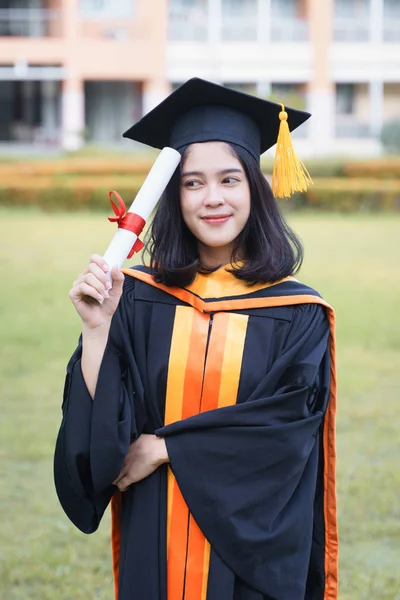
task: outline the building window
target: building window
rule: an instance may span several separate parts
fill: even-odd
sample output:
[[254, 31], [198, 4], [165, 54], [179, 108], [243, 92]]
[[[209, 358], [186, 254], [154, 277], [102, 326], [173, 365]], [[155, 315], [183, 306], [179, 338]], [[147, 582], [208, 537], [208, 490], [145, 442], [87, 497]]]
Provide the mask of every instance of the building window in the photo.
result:
[[339, 17], [349, 17], [351, 18], [364, 17], [368, 16], [369, 12], [369, 0], [335, 0], [335, 15]]
[[303, 84], [291, 83], [272, 83], [270, 96], [268, 99], [274, 102], [281, 103], [296, 109], [302, 110], [306, 110], [306, 104], [305, 87]]
[[258, 22], [257, 17], [257, 4], [256, 0], [222, 0], [222, 41], [254, 41], [257, 37]]
[[336, 115], [350, 115], [354, 113], [355, 97], [355, 85], [350, 83], [344, 84], [337, 84], [336, 89]]
[[335, 41], [342, 42], [365, 42], [369, 40], [370, 34], [370, 21], [369, 10], [370, 12], [369, 0], [335, 0], [335, 11], [333, 23], [333, 36]]
[[224, 14], [229, 15], [231, 14], [236, 15], [247, 15], [256, 16], [257, 8], [257, 4], [256, 0], [222, 0], [222, 10]]
[[170, 11], [174, 12], [176, 10], [193, 10], [200, 9], [202, 10], [206, 9], [206, 4], [205, 0], [170, 0], [169, 3]]
[[173, 41], [206, 41], [208, 33], [208, 8], [206, 0], [170, 0], [169, 5], [168, 30], [168, 38]]
[[80, 0], [80, 12], [84, 17], [93, 18], [116, 18], [127, 17], [132, 16], [134, 0]]
[[384, 11], [385, 17], [394, 17], [398, 19], [400, 18], [400, 4], [399, 0], [384, 0]]
[[298, 7], [298, 0], [271, 0], [271, 11], [272, 17], [287, 18], [292, 18], [297, 17], [299, 12]]

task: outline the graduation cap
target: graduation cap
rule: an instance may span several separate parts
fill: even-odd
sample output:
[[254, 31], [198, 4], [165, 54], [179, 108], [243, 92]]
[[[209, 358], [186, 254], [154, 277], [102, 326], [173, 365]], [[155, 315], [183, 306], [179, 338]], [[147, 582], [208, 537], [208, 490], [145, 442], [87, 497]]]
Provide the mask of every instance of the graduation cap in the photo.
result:
[[298, 160], [293, 149], [290, 133], [311, 117], [310, 113], [290, 108], [198, 78], [192, 78], [178, 88], [163, 101], [125, 132], [123, 136], [159, 149], [169, 146], [179, 151], [193, 143], [212, 141], [222, 141], [236, 144], [244, 148], [259, 161], [260, 155], [277, 143], [272, 182], [272, 188], [275, 196], [287, 197], [296, 191], [305, 191], [311, 179], [302, 162]]

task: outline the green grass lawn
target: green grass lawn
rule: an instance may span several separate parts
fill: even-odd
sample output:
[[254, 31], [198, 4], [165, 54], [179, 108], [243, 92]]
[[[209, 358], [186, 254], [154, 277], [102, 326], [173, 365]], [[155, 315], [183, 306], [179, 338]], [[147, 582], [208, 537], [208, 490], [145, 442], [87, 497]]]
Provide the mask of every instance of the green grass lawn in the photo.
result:
[[[113, 596], [110, 562], [109, 517], [105, 518], [99, 532], [89, 538], [73, 529], [57, 502], [52, 479], [52, 455], [58, 427], [65, 366], [78, 338], [79, 321], [68, 298], [68, 290], [93, 251], [104, 252], [114, 230], [104, 216], [79, 214], [47, 215], [32, 211], [25, 212], [0, 210], [1, 319], [0, 324], [0, 504], [2, 511], [0, 523], [0, 600], [110, 600]], [[302, 237], [306, 248], [305, 266], [299, 278], [318, 289], [337, 310], [338, 326], [339, 407], [338, 417], [338, 484], [341, 549], [340, 600], [400, 600], [400, 457], [399, 434], [400, 412], [400, 245], [400, 215], [303, 215], [290, 216], [290, 222]]]

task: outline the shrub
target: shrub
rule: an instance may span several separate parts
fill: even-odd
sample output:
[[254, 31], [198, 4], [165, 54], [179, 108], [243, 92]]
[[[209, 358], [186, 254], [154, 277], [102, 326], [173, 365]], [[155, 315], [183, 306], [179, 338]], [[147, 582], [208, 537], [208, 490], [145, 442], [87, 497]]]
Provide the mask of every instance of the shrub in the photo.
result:
[[390, 157], [373, 159], [361, 161], [351, 161], [345, 164], [343, 168], [343, 174], [347, 177], [370, 178], [386, 179], [395, 178], [393, 179], [400, 178], [400, 157]]
[[[38, 206], [48, 211], [88, 209], [112, 212], [108, 196], [109, 190], [114, 189], [120, 193], [128, 208], [144, 180], [141, 176], [123, 177], [65, 177], [59, 178], [44, 177], [22, 178], [16, 180], [2, 181], [0, 185], [0, 205], [17, 206]], [[362, 179], [358, 178], [317, 178], [307, 192], [282, 200], [281, 205], [286, 210], [299, 210], [309, 207], [321, 210], [342, 211], [375, 210], [400, 210], [400, 181], [394, 180]]]
[[48, 211], [67, 210], [76, 210], [81, 208], [95, 210], [110, 210], [112, 214], [108, 193], [111, 189], [116, 189], [124, 200], [128, 208], [143, 182], [143, 177], [132, 177], [130, 178], [83, 178], [79, 179], [75, 178], [52, 179], [46, 178], [28, 178], [17, 181], [1, 181], [0, 186], [0, 205], [17, 206], [36, 205]]
[[318, 179], [314, 181], [314, 185], [303, 195], [303, 202], [305, 206], [326, 210], [332, 210], [346, 212], [350, 212], [364, 210], [374, 211], [385, 210], [400, 210], [400, 181], [369, 179], [353, 179], [334, 178], [330, 179]]
[[[334, 158], [332, 159], [311, 159], [303, 161], [312, 178], [325, 177], [337, 177], [342, 175], [346, 163], [340, 159]], [[269, 157], [262, 157], [261, 162], [261, 167], [264, 173], [268, 175], [272, 173], [273, 169], [273, 158]]]

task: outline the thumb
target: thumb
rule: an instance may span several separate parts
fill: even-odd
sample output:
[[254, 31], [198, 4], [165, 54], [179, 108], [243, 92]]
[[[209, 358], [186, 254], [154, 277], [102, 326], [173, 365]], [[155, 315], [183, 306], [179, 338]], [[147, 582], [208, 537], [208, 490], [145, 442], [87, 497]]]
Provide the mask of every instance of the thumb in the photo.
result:
[[124, 280], [125, 279], [124, 275], [120, 270], [117, 264], [112, 267], [111, 273], [112, 279], [112, 288], [116, 291], [121, 291], [123, 286]]

